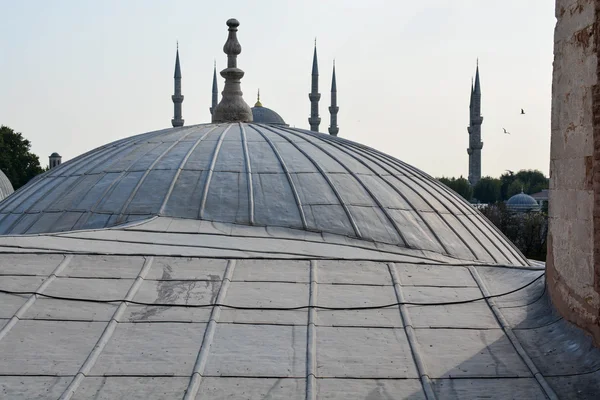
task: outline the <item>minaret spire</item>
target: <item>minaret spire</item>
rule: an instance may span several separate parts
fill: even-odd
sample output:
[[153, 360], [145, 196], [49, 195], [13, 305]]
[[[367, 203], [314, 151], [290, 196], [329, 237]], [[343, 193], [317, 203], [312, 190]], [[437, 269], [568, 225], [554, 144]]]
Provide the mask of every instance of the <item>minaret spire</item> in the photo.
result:
[[214, 111], [212, 120], [214, 123], [225, 122], [252, 122], [253, 118], [251, 109], [242, 96], [240, 80], [244, 76], [244, 72], [237, 67], [237, 57], [241, 52], [241, 46], [237, 38], [237, 33], [239, 22], [235, 19], [229, 19], [227, 23], [229, 34], [223, 50], [227, 55], [227, 68], [221, 71], [221, 75], [225, 80], [225, 85], [222, 94], [222, 99]]
[[339, 108], [337, 105], [337, 91], [336, 82], [335, 63], [335, 59], [333, 62], [332, 84], [331, 87], [331, 106], [329, 107], [330, 117], [330, 122], [329, 131], [330, 135], [337, 136], [339, 131], [337, 124], [337, 115]]
[[320, 93], [318, 93], [318, 65], [317, 58], [316, 37], [315, 39], [315, 43], [313, 59], [312, 72], [311, 93], [309, 93], [309, 98], [311, 102], [311, 115], [308, 120], [310, 125], [310, 130], [315, 132], [319, 132], [319, 125], [321, 120], [319, 117], [319, 107]]
[[214, 62], [213, 78], [212, 87], [212, 100], [210, 109], [211, 117], [211, 119], [214, 114], [214, 111], [216, 108], [218, 104], [218, 86], [217, 82], [216, 65], [216, 59]]
[[174, 81], [174, 95], [172, 96], [172, 100], [174, 104], [174, 117], [172, 120], [172, 127], [180, 127], [184, 125], [184, 120], [182, 117], [182, 103], [184, 99], [181, 90], [181, 77], [182, 79], [180, 64], [178, 47], [178, 43], [177, 41], [176, 60], [175, 64]]
[[476, 185], [481, 178], [481, 151], [484, 143], [481, 140], [481, 127], [483, 119], [481, 115], [481, 93], [478, 61], [477, 59], [476, 73], [474, 83], [472, 81], [470, 103], [469, 107], [470, 111], [470, 124], [468, 128], [469, 136], [469, 147], [467, 151], [469, 155], [469, 174], [468, 179], [471, 185]]

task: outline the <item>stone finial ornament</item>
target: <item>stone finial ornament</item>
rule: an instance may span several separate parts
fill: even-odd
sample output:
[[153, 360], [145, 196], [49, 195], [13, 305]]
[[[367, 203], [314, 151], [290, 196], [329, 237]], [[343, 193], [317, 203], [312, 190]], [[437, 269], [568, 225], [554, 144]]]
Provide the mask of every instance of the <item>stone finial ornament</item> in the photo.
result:
[[227, 68], [221, 71], [221, 75], [225, 80], [225, 85], [222, 94], [222, 99], [214, 111], [212, 121], [213, 123], [226, 122], [253, 122], [251, 107], [243, 100], [240, 82], [245, 73], [237, 67], [237, 57], [241, 52], [241, 47], [236, 34], [239, 23], [236, 19], [229, 19], [227, 23], [229, 34], [223, 50], [227, 55]]

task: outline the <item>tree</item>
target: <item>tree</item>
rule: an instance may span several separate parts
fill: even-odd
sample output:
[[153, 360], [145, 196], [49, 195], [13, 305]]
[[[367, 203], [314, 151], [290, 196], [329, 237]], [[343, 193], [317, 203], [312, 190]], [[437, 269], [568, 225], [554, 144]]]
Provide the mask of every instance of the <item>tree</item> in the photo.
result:
[[528, 194], [536, 193], [540, 191], [549, 187], [549, 179], [545, 177], [541, 171], [537, 170], [520, 170], [515, 176], [515, 178], [522, 182], [524, 186], [523, 191]]
[[513, 172], [507, 169], [507, 173], [500, 175], [501, 187], [500, 200], [506, 200], [511, 196], [508, 196], [508, 189], [509, 187], [513, 182], [516, 178]]
[[496, 202], [500, 200], [500, 191], [502, 183], [501, 183], [500, 179], [493, 178], [488, 176], [481, 178], [479, 182], [475, 186], [473, 190], [473, 196], [482, 203], [486, 203], [491, 204]]
[[2, 125], [0, 128], [0, 168], [9, 179], [15, 190], [26, 184], [31, 179], [44, 171], [40, 164], [38, 156], [30, 152], [31, 145], [30, 141], [24, 138], [21, 133], [16, 132], [12, 129]]
[[525, 191], [525, 186], [527, 185], [520, 180], [519, 179], [515, 179], [509, 186], [507, 192], [507, 194], [508, 198]]
[[468, 201], [470, 201], [472, 197], [473, 193], [473, 189], [467, 180], [461, 176], [460, 178], [449, 178], [443, 177], [438, 179], [439, 181], [447, 186]]

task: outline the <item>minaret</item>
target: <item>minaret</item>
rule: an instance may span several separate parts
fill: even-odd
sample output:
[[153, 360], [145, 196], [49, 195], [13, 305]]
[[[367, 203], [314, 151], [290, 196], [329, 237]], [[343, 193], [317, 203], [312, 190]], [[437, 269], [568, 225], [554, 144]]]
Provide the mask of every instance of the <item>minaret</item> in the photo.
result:
[[174, 95], [172, 96], [172, 100], [174, 104], [174, 117], [172, 120], [172, 127], [180, 127], [184, 125], [184, 121], [182, 118], [182, 104], [184, 97], [181, 93], [181, 79], [182, 77], [180, 67], [178, 47], [177, 43], [176, 59], [174, 77]]
[[211, 117], [214, 115], [214, 110], [216, 109], [218, 102], [218, 87], [217, 83], [216, 64], [216, 59], [214, 62], [213, 80], [212, 87], [212, 101], [210, 109]]
[[316, 40], [315, 38], [315, 43], [313, 61], [312, 72], [312, 76], [311, 93], [309, 94], [309, 98], [311, 102], [311, 115], [308, 120], [310, 125], [310, 130], [315, 132], [319, 132], [319, 125], [321, 120], [319, 117], [319, 107], [320, 93], [318, 93], [318, 64], [317, 59]]
[[470, 124], [468, 128], [469, 136], [469, 147], [467, 151], [469, 155], [469, 174], [468, 179], [471, 185], [476, 185], [481, 178], [481, 151], [484, 143], [481, 140], [481, 127], [483, 119], [481, 115], [481, 94], [478, 61], [476, 71], [474, 86], [472, 86], [470, 104]]
[[337, 105], [337, 91], [336, 84], [335, 63], [334, 59], [333, 65], [333, 69], [331, 91], [331, 106], [329, 107], [330, 117], [330, 122], [329, 131], [330, 135], [337, 136], [339, 131], [337, 123], [337, 115], [339, 108]]
[[228, 122], [253, 122], [251, 107], [243, 100], [240, 81], [245, 72], [237, 67], [237, 57], [241, 52], [241, 47], [236, 34], [239, 23], [236, 19], [229, 19], [227, 23], [229, 34], [223, 50], [227, 55], [227, 68], [221, 71], [221, 76], [226, 79], [221, 101], [216, 107], [214, 111], [213, 118], [213, 123]]

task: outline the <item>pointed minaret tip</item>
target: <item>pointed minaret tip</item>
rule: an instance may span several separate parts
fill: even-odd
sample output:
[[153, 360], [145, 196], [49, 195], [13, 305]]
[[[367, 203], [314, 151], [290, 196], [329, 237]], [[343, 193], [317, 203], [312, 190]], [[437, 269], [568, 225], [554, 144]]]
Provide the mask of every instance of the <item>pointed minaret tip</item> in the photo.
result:
[[257, 107], [262, 107], [262, 103], [260, 101], [260, 89], [258, 89], [257, 92], [257, 100], [254, 106]]
[[174, 78], [181, 78], [181, 71], [179, 57], [178, 44], [177, 42], [176, 57], [176, 61], [175, 65]]
[[317, 54], [316, 39], [315, 37], [315, 42], [313, 58], [312, 73], [312, 75], [318, 75], [318, 63]]

